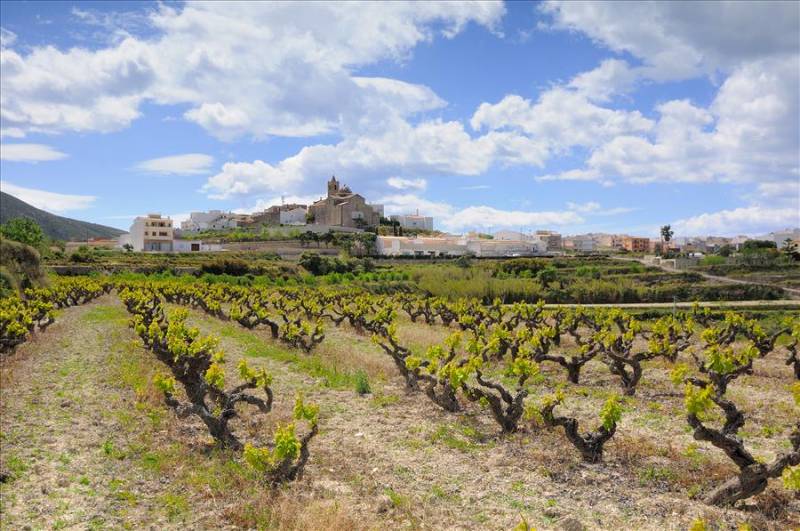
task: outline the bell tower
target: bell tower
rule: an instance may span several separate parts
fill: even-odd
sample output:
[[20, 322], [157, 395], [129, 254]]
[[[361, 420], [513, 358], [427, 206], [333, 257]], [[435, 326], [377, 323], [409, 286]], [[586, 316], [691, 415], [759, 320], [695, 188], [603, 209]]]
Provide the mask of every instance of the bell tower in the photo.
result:
[[339, 189], [339, 183], [333, 175], [331, 179], [327, 184], [328, 196], [336, 195], [338, 193]]

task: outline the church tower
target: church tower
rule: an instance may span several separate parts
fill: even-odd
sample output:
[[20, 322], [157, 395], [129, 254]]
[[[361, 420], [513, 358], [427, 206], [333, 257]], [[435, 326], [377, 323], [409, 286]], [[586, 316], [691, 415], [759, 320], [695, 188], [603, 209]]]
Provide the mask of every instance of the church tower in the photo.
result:
[[333, 175], [331, 179], [327, 184], [328, 194], [329, 197], [333, 195], [336, 195], [339, 191], [339, 183]]

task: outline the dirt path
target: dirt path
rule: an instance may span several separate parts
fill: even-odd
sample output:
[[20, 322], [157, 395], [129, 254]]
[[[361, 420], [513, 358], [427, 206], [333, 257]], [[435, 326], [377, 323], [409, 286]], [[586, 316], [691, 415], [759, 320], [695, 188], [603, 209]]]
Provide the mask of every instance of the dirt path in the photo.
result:
[[122, 358], [129, 340], [124, 311], [114, 297], [105, 297], [93, 303], [61, 311], [56, 322], [42, 334], [19, 348], [15, 354], [4, 362], [0, 371], [2, 390], [0, 394], [0, 469], [9, 476], [0, 486], [2, 501], [0, 529], [116, 528], [130, 527], [162, 529], [170, 527], [169, 490], [158, 478], [143, 473], [142, 469], [131, 465], [132, 425], [143, 419], [135, 418], [134, 397], [121, 380]]

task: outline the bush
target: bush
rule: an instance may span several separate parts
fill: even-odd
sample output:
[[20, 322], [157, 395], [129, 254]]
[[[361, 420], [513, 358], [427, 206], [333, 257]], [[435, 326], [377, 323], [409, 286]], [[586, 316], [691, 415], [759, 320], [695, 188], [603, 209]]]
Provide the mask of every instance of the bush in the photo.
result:
[[0, 293], [5, 294], [11, 291], [17, 291], [28, 288], [42, 286], [46, 283], [45, 277], [40, 265], [40, 256], [37, 250], [27, 245], [0, 237]]
[[371, 390], [367, 374], [362, 370], [358, 370], [355, 375], [355, 390], [357, 394], [362, 395], [371, 393]]
[[247, 274], [251, 271], [248, 265], [243, 259], [227, 258], [219, 258], [210, 263], [201, 265], [201, 271], [204, 273], [208, 273], [222, 275], [242, 276]]
[[36, 248], [40, 247], [46, 238], [39, 225], [33, 220], [29, 218], [18, 217], [10, 220], [5, 224], [0, 225], [0, 235], [11, 240]]

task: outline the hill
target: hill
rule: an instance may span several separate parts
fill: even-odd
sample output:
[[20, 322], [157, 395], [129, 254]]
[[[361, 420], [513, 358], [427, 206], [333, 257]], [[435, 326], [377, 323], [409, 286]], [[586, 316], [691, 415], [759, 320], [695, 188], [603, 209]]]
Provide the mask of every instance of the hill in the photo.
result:
[[5, 223], [12, 218], [21, 217], [28, 217], [37, 222], [48, 237], [59, 240], [85, 240], [89, 238], [115, 238], [125, 231], [110, 227], [55, 215], [35, 207], [19, 199], [4, 192], [0, 192], [0, 223]]

